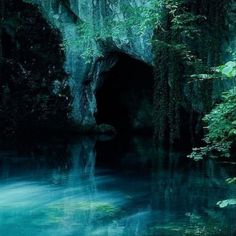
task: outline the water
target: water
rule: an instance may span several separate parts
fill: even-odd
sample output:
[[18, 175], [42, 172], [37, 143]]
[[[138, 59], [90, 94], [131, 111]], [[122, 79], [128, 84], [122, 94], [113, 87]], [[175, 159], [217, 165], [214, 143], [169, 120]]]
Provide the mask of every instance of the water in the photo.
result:
[[25, 143], [13, 151], [5, 149], [0, 152], [0, 236], [127, 236], [144, 236], [213, 235], [235, 235], [236, 225], [235, 208], [231, 207], [222, 209], [216, 206], [217, 201], [236, 196], [235, 186], [225, 184], [225, 179], [234, 175], [235, 166], [212, 161], [212, 160], [196, 163], [185, 158], [185, 154], [158, 152], [152, 148], [152, 141], [147, 138], [136, 137], [120, 141], [98, 141], [94, 138], [87, 137], [69, 141], [49, 141], [45, 143]]

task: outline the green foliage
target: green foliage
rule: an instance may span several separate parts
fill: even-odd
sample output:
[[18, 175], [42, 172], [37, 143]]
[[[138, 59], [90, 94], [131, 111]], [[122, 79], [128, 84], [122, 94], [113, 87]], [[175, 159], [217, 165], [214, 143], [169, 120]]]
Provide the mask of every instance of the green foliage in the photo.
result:
[[155, 132], [155, 137], [157, 145], [161, 145], [166, 142], [173, 145], [181, 136], [181, 120], [184, 101], [184, 96], [183, 92], [184, 86], [189, 75], [201, 61], [199, 60], [192, 47], [193, 43], [192, 44], [193, 39], [198, 38], [201, 31], [200, 25], [205, 18], [204, 16], [197, 14], [192, 10], [196, 3], [195, 1], [189, 5], [187, 0], [180, 1], [176, 0], [165, 0], [162, 9], [162, 13], [161, 24], [157, 26], [153, 41], [153, 50], [155, 57], [155, 79], [154, 106], [155, 114], [154, 113]]
[[[231, 155], [231, 150], [232, 146], [236, 144], [236, 87], [222, 94], [222, 102], [215, 107], [212, 111], [203, 118], [203, 120], [206, 124], [206, 133], [204, 138], [205, 146], [198, 148], [193, 148], [192, 153], [188, 156], [196, 161], [202, 160], [205, 157], [224, 157], [229, 158]], [[236, 61], [230, 61], [225, 64], [214, 68], [214, 71], [218, 73], [221, 77], [230, 79], [235, 78], [236, 74]], [[232, 198], [216, 202], [218, 207], [223, 208], [236, 205], [236, 198]], [[236, 183], [236, 177], [233, 178], [229, 178], [225, 181], [229, 184]]]
[[[236, 198], [230, 198], [232, 199], [228, 199], [220, 201], [217, 202], [217, 206], [220, 206], [218, 207], [223, 208], [236, 205]], [[236, 182], [236, 177], [232, 177], [234, 178], [230, 178], [226, 179], [226, 182], [229, 184], [235, 184]]]
[[159, 16], [158, 11], [161, 5], [161, 1], [155, 0], [151, 0], [147, 3], [143, 4], [140, 6], [134, 6], [127, 3], [121, 3], [115, 1], [111, 3], [113, 8], [118, 10], [113, 12], [114, 15], [105, 17], [103, 19], [103, 24], [98, 26], [99, 22], [82, 22], [82, 21], [78, 23], [77, 31], [80, 36], [78, 41], [67, 41], [66, 43], [67, 45], [74, 44], [80, 44], [84, 49], [82, 56], [88, 63], [94, 57], [102, 56], [102, 52], [98, 46], [102, 42], [107, 41], [112, 38], [114, 40], [122, 38], [123, 35], [130, 41], [134, 37], [141, 37], [147, 30], [151, 30], [157, 24]]
[[221, 201], [217, 202], [217, 204], [220, 208], [224, 208], [232, 205], [236, 205], [236, 198], [232, 199], [228, 199]]
[[[166, 141], [171, 144], [176, 143], [181, 140], [182, 132], [186, 136], [186, 130], [191, 136], [189, 140], [193, 139], [200, 130], [191, 125], [191, 127], [181, 126], [182, 122], [186, 123], [185, 109], [192, 106], [191, 102], [185, 99], [186, 94], [184, 91], [185, 85], [188, 83], [191, 90], [190, 79], [196, 77], [202, 80], [206, 78], [210, 79], [215, 77], [218, 72], [210, 74], [211, 68], [221, 63], [222, 59], [221, 47], [227, 27], [226, 24], [226, 14], [229, 2], [225, 0], [210, 1], [166, 0], [163, 5], [161, 23], [162, 24], [157, 26], [154, 37], [153, 44], [155, 59], [155, 88], [154, 99], [155, 113], [154, 117], [155, 127], [155, 138], [158, 145]], [[202, 113], [207, 112], [212, 108], [212, 103], [210, 97], [212, 86], [211, 81], [208, 81], [201, 85], [199, 92], [203, 104]], [[192, 124], [191, 119], [188, 123]]]
[[[206, 144], [204, 147], [194, 148], [192, 153], [188, 156], [196, 160], [200, 160], [206, 157], [216, 157], [214, 156], [230, 157], [230, 152], [232, 144], [235, 144], [236, 140], [236, 87], [222, 94], [222, 102], [215, 107], [210, 113], [205, 116], [203, 120], [206, 124], [206, 134], [204, 140]], [[230, 78], [234, 78], [236, 74], [236, 62], [231, 61], [223, 65], [216, 68], [216, 71], [222, 74], [222, 76]]]
[[218, 67], [216, 67], [215, 71], [222, 74], [222, 75], [227, 77], [228, 78], [235, 78], [236, 76], [236, 61], [230, 61], [225, 64]]
[[236, 177], [232, 178], [225, 179], [227, 180], [225, 181], [229, 184], [231, 184], [236, 183]]

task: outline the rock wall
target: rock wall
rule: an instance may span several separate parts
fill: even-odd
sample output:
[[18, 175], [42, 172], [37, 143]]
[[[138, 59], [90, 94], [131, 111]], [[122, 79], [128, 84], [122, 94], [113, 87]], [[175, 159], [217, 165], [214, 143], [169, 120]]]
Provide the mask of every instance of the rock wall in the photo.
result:
[[[78, 127], [82, 127], [86, 129], [95, 126], [95, 121], [94, 114], [96, 111], [96, 101], [94, 92], [96, 88], [101, 73], [110, 69], [114, 64], [117, 59], [109, 55], [110, 52], [119, 51], [128, 54], [149, 64], [152, 64], [151, 42], [152, 34], [152, 29], [145, 29], [145, 32], [141, 35], [136, 31], [140, 30], [125, 22], [129, 16], [124, 6], [137, 7], [147, 4], [145, 0], [66, 0], [62, 1], [56, 0], [24, 0], [27, 2], [37, 4], [45, 17], [52, 25], [60, 30], [65, 44], [66, 57], [65, 68], [70, 77], [70, 86], [72, 91], [73, 101], [73, 105], [72, 118]], [[122, 30], [122, 35], [117, 35], [116, 29], [110, 27], [111, 20], [114, 22], [124, 22]], [[82, 24], [87, 24], [88, 32], [88, 37], [86, 39], [79, 28]], [[95, 34], [104, 35], [103, 38], [95, 39]], [[86, 58], [85, 51], [92, 53], [89, 58]], [[106, 27], [107, 32], [103, 32]]]
[[[23, 0], [30, 3], [37, 4], [45, 17], [52, 25], [60, 30], [64, 41], [64, 48], [66, 55], [65, 69], [68, 73], [70, 77], [70, 85], [73, 98], [73, 102], [72, 119], [78, 128], [88, 129], [92, 128], [97, 124], [94, 116], [97, 108], [96, 104], [95, 91], [100, 82], [102, 73], [112, 68], [115, 65], [117, 58], [111, 53], [116, 51], [123, 52], [152, 66], [153, 60], [151, 41], [153, 33], [152, 25], [150, 22], [150, 27], [144, 27], [143, 31], [140, 35], [140, 27], [143, 23], [142, 12], [136, 12], [139, 22], [134, 22], [130, 21], [130, 14], [126, 6], [137, 9], [145, 7], [149, 11], [151, 1], [141, 0]], [[202, 99], [198, 93], [198, 84], [196, 84], [195, 94], [190, 94], [186, 85], [186, 95], [191, 101], [193, 109], [199, 112], [202, 108]], [[209, 94], [209, 99], [212, 97], [217, 99], [223, 90], [232, 86], [232, 82], [225, 82], [219, 81], [214, 84], [212, 94]], [[123, 22], [123, 26], [116, 25], [115, 22]], [[231, 46], [235, 47], [232, 42]], [[119, 35], [117, 31], [119, 27]], [[227, 49], [228, 43], [225, 47]]]
[[68, 115], [70, 112], [70, 90], [67, 85], [67, 77], [63, 68], [65, 59], [64, 54], [60, 47], [61, 41], [61, 36], [59, 31], [52, 28], [40, 13], [36, 7], [18, 0], [9, 0], [4, 2], [4, 11], [2, 14], [4, 20], [0, 24], [0, 43], [3, 50], [0, 53], [0, 129], [0, 137], [15, 137], [19, 135], [53, 132], [66, 129], [66, 125], [68, 120]]

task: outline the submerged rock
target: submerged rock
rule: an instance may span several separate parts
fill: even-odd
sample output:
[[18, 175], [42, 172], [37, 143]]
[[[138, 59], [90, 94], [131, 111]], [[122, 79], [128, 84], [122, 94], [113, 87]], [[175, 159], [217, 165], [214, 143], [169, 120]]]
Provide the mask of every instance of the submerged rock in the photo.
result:
[[96, 129], [96, 132], [103, 134], [113, 135], [116, 134], [116, 130], [112, 125], [106, 124], [101, 124], [97, 126], [96, 125], [95, 131]]

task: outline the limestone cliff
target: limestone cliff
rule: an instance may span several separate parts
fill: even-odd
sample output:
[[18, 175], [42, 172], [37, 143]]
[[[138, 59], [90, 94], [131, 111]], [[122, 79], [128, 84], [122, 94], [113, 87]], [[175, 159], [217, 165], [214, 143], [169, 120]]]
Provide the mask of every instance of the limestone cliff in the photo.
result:
[[[65, 68], [70, 76], [70, 86], [72, 91], [72, 95], [74, 99], [73, 104], [72, 118], [77, 125], [86, 127], [95, 125], [94, 113], [96, 112], [96, 101], [94, 92], [96, 88], [101, 73], [112, 67], [116, 61], [116, 57], [106, 57], [112, 52], [119, 51], [150, 64], [152, 63], [151, 43], [152, 33], [152, 29], [145, 28], [142, 35], [139, 34], [139, 29], [132, 24], [123, 24], [119, 30], [122, 34], [117, 35], [116, 29], [110, 26], [110, 23], [119, 22], [126, 22], [129, 17], [129, 13], [126, 7], [143, 7], [147, 1], [143, 0], [86, 0], [69, 0], [65, 1], [53, 0], [32, 0], [27, 2], [37, 4], [45, 17], [52, 25], [60, 30], [65, 44], [66, 57]], [[83, 35], [84, 31], [79, 30], [81, 26], [87, 27], [87, 36]], [[104, 35], [99, 38], [95, 38], [95, 34]], [[92, 54], [87, 58], [86, 52]], [[140, 15], [140, 21], [143, 19]], [[104, 33], [104, 28], [107, 31]]]
[[[140, 0], [24, 0], [37, 5], [47, 20], [55, 27], [59, 29], [63, 38], [66, 57], [65, 68], [70, 77], [70, 84], [73, 100], [72, 118], [76, 125], [85, 129], [94, 127], [96, 124], [95, 115], [97, 111], [96, 90], [100, 85], [103, 73], [108, 71], [117, 63], [117, 52], [121, 52], [144, 62], [149, 65], [153, 64], [152, 46], [151, 42], [154, 26], [153, 22], [145, 22], [145, 16], [152, 11], [160, 12], [159, 8], [152, 9], [152, 1]], [[186, 96], [191, 100], [192, 108], [198, 112], [202, 110], [202, 99], [198, 94], [198, 84], [195, 85], [196, 89], [189, 94], [188, 85], [183, 90]], [[213, 97], [218, 97], [222, 90], [232, 85], [221, 81], [214, 83], [212, 94], [209, 94], [209, 100]], [[228, 48], [228, 44], [223, 47]], [[136, 13], [131, 11], [135, 9]]]

